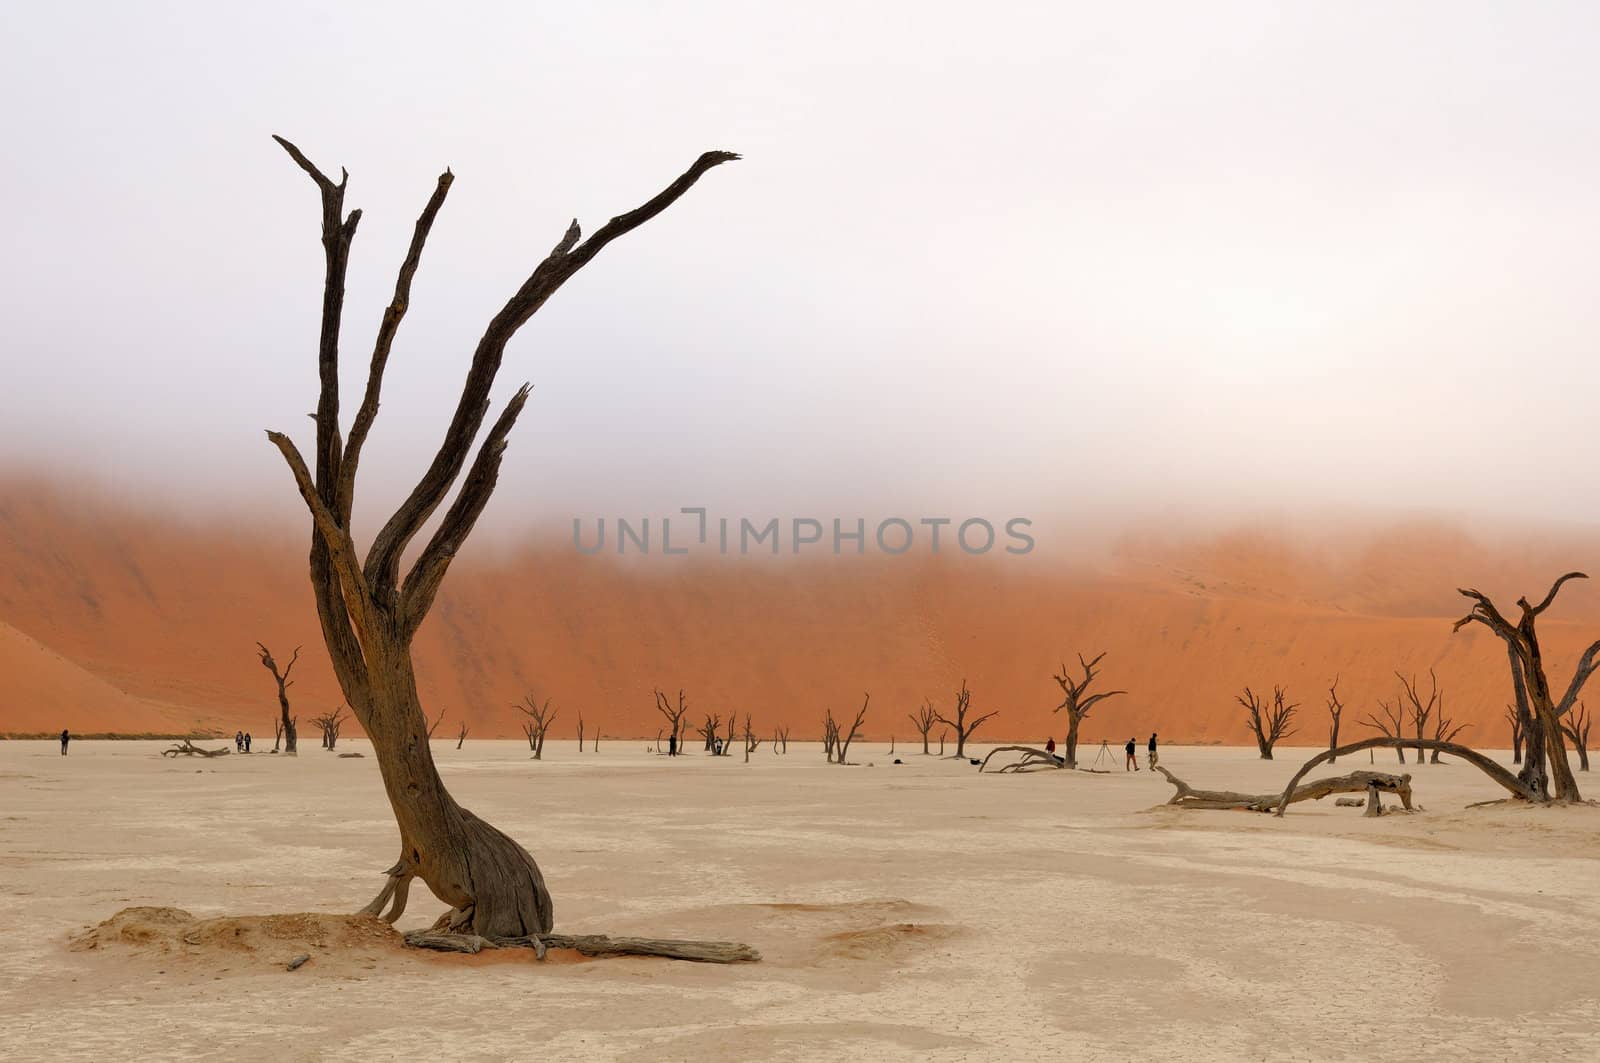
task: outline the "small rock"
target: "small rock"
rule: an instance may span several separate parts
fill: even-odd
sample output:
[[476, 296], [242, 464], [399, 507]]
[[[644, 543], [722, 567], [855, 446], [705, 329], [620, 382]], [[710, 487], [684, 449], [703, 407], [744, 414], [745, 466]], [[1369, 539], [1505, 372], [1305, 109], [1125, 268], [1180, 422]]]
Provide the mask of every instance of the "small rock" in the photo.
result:
[[295, 957], [287, 964], [287, 971], [294, 971], [309, 961], [310, 958], [309, 954], [300, 954]]

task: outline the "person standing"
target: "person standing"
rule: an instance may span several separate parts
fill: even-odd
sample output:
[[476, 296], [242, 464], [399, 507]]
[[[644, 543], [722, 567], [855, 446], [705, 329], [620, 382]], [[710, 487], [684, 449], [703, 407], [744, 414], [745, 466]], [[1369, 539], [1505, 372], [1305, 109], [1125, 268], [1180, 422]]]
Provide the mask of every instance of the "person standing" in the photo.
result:
[[252, 738], [250, 732], [245, 732], [243, 736], [243, 752], [248, 754], [251, 749], [251, 744]]
[[237, 754], [238, 753], [242, 753], [244, 746], [244, 740], [242, 731], [236, 731], [235, 740]]
[[1154, 769], [1158, 762], [1158, 749], [1157, 734], [1152, 731], [1148, 744], [1148, 753], [1147, 762], [1148, 766]]
[[1126, 760], [1125, 763], [1125, 771], [1138, 771], [1139, 767], [1137, 763], [1136, 754], [1136, 740], [1131, 736], [1125, 745]]
[[61, 756], [66, 756], [68, 751], [68, 747], [71, 737], [68, 730], [64, 728], [60, 735]]

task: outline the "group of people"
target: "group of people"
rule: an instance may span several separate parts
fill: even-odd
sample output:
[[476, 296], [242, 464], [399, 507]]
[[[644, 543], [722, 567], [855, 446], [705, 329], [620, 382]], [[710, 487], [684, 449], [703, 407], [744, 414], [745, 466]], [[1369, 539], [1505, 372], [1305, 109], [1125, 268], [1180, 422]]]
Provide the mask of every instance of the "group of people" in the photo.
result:
[[[1136, 755], [1136, 738], [1130, 737], [1124, 748], [1126, 756], [1125, 765], [1125, 770], [1140, 771]], [[1158, 762], [1158, 741], [1156, 732], [1152, 732], [1148, 742], [1148, 767], [1155, 768]]]
[[[1124, 746], [1126, 755], [1125, 770], [1140, 771], [1136, 755], [1137, 743], [1135, 738], [1131, 737]], [[1158, 735], [1153, 731], [1148, 741], [1148, 766], [1154, 768], [1158, 762]], [[1047, 741], [1045, 748], [1047, 753], [1055, 756], [1056, 744], [1051, 736]]]
[[236, 751], [242, 753], [246, 753], [250, 752], [251, 740], [251, 736], [249, 732], [236, 731], [235, 739]]

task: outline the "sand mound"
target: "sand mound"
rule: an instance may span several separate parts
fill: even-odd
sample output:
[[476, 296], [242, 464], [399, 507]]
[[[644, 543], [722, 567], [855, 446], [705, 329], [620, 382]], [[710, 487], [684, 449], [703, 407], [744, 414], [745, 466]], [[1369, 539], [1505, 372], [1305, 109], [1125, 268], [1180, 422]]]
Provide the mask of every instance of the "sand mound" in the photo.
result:
[[255, 916], [227, 916], [201, 920], [181, 909], [166, 907], [130, 907], [70, 940], [71, 951], [108, 951], [202, 960], [224, 956], [232, 963], [244, 958], [264, 966], [285, 966], [298, 955], [310, 955], [311, 962], [336, 951], [343, 957], [399, 951], [404, 939], [389, 924], [371, 916], [313, 913]]
[[861, 961], [884, 961], [903, 962], [918, 952], [957, 937], [961, 931], [957, 927], [935, 924], [897, 923], [893, 924], [831, 934], [824, 938], [819, 952], [821, 958]]

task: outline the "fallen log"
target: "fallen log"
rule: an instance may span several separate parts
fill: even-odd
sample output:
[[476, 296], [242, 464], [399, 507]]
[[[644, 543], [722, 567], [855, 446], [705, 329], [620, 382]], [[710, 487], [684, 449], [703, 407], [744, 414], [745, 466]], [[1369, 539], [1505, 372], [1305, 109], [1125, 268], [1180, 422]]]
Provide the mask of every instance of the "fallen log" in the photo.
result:
[[[1357, 771], [1346, 775], [1315, 780], [1296, 787], [1288, 795], [1288, 803], [1322, 798], [1337, 793], [1368, 793], [1369, 815], [1377, 791], [1397, 794], [1406, 810], [1412, 810], [1410, 775], [1395, 775], [1370, 771]], [[1246, 810], [1260, 812], [1273, 812], [1284, 798], [1282, 794], [1245, 794], [1227, 791], [1197, 790], [1175, 776], [1165, 767], [1157, 765], [1153, 770], [1160, 772], [1176, 789], [1168, 804], [1186, 808]]]
[[476, 935], [429, 931], [410, 931], [403, 937], [408, 947], [475, 954], [486, 949], [521, 947], [534, 949], [537, 959], [543, 960], [548, 948], [571, 949], [590, 957], [617, 956], [650, 956], [694, 962], [727, 964], [758, 961], [762, 958], [757, 950], [746, 944], [728, 942], [557, 934], [535, 935], [489, 939]]
[[209, 758], [227, 755], [232, 751], [225, 747], [209, 750], [196, 746], [190, 739], [183, 739], [180, 743], [172, 746], [162, 752], [161, 756], [198, 755]]

